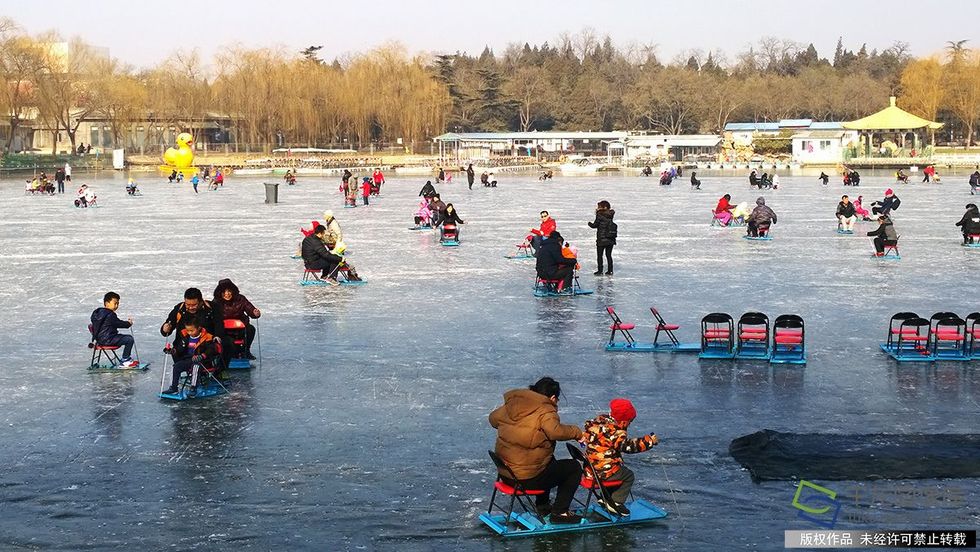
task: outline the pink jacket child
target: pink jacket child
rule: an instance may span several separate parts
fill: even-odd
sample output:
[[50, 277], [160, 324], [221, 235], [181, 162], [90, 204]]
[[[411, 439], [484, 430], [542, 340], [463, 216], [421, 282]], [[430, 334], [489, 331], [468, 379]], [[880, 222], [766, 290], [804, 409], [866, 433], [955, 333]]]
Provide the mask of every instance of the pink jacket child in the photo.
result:
[[862, 196], [858, 196], [858, 198], [853, 202], [855, 210], [855, 214], [865, 219], [869, 218], [870, 214], [867, 209], [863, 208], [862, 201]]
[[424, 225], [431, 226], [431, 219], [432, 213], [426, 201], [422, 200], [419, 204], [419, 208], [415, 214], [415, 220], [416, 226]]

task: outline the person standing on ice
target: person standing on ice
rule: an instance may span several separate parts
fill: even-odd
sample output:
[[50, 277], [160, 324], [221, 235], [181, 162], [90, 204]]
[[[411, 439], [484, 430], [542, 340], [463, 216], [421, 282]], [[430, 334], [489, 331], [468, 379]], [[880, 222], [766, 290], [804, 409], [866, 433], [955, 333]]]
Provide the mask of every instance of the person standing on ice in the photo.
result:
[[608, 268], [605, 275], [613, 275], [613, 266], [612, 251], [617, 239], [618, 229], [617, 225], [613, 220], [615, 213], [608, 201], [603, 200], [598, 202], [594, 221], [588, 223], [588, 226], [596, 230], [597, 264], [598, 268], [594, 275], [601, 275], [603, 270], [603, 253], [605, 256]]
[[[576, 440], [582, 436], [582, 430], [578, 426], [561, 424], [557, 409], [561, 394], [560, 383], [549, 377], [543, 377], [526, 389], [514, 389], [504, 393], [504, 404], [493, 411], [489, 416], [489, 423], [497, 432], [495, 452], [526, 489], [546, 491], [535, 497], [535, 506], [538, 514], [542, 516], [550, 514], [550, 523], [555, 524], [578, 524], [582, 518], [569, 510], [582, 473], [581, 466], [575, 459], [556, 460], [554, 456], [556, 441]], [[502, 470], [499, 477], [513, 487], [517, 482], [510, 479], [510, 473]], [[550, 490], [558, 487], [554, 503], [550, 503]]]
[[475, 171], [471, 162], [468, 166], [466, 172], [469, 190], [470, 188], [471, 190], [475, 180]]
[[372, 178], [374, 186], [374, 195], [379, 195], [380, 193], [381, 185], [385, 183], [384, 175], [378, 166], [373, 173]]

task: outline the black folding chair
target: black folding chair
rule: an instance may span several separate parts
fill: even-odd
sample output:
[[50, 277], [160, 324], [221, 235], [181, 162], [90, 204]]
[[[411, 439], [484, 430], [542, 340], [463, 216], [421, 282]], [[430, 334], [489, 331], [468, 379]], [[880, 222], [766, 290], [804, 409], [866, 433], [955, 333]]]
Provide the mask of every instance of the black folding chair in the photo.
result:
[[901, 326], [904, 322], [906, 320], [919, 317], [920, 316], [913, 312], [899, 312], [892, 316], [890, 320], [888, 334], [886, 340], [886, 347], [890, 349], [894, 347], [898, 336], [901, 330]]
[[[504, 525], [510, 522], [513, 514], [515, 501], [527, 513], [540, 518], [532, 504], [525, 502], [525, 497], [545, 494], [545, 490], [526, 489], [523, 484], [497, 454], [492, 451], [487, 452], [497, 468], [498, 472], [487, 513], [491, 516], [495, 506], [505, 513]], [[498, 492], [511, 497], [508, 507], [504, 508], [495, 502]], [[501, 472], [506, 474], [506, 481]]]
[[[593, 498], [609, 505], [613, 501], [607, 490], [621, 486], [623, 482], [614, 480], [610, 481], [604, 480], [600, 478], [595, 468], [588, 459], [579, 447], [571, 443], [566, 443], [566, 446], [572, 458], [582, 464], [583, 468], [583, 475], [580, 481], [580, 487], [587, 489], [587, 497], [585, 503], [576, 498], [574, 500], [583, 506], [582, 516], [588, 514], [590, 504]], [[604, 509], [609, 514], [618, 518], [621, 516]], [[632, 494], [630, 491], [630, 498], [632, 501]]]

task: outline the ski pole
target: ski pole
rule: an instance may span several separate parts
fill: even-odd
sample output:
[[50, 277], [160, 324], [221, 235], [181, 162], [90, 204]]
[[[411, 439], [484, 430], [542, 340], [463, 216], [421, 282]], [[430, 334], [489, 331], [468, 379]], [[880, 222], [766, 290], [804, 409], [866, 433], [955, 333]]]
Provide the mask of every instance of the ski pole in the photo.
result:
[[259, 330], [258, 318], [255, 319], [256, 332], [256, 336], [258, 348], [259, 372], [261, 372], [262, 366], [262, 360], [261, 337], [261, 333]]
[[[168, 347], [165, 347], [164, 351], [164, 355], [163, 368], [161, 378], [160, 391], [161, 393], [166, 389], [165, 384], [165, 380], [167, 372], [167, 367]], [[169, 347], [169, 342], [167, 344]]]
[[133, 339], [133, 344], [135, 356], [138, 366], [140, 363], [140, 357], [138, 352], [138, 348], [136, 344], [135, 336], [131, 325], [129, 329], [130, 329], [131, 336]]

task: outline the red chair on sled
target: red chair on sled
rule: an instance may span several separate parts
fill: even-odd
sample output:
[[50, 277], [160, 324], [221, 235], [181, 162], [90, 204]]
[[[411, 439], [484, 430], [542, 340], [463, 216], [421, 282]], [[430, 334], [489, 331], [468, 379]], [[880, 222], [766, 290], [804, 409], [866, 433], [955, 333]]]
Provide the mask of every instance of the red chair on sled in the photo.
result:
[[778, 315], [773, 324], [771, 354], [770, 362], [777, 364], [785, 363], [792, 364], [802, 364], [806, 363], [805, 328], [803, 318], [795, 314]]
[[[492, 516], [494, 507], [498, 508], [506, 514], [502, 518], [505, 525], [513, 520], [515, 502], [520, 506], [523, 512], [540, 518], [534, 506], [526, 497], [545, 494], [545, 490], [526, 489], [523, 484], [495, 452], [487, 451], [491, 458], [498, 472], [487, 513], [488, 516]], [[495, 502], [498, 493], [511, 497], [506, 509]], [[512, 484], [505, 481], [501, 473], [505, 473]]]
[[[897, 343], [897, 338], [902, 330], [902, 325], [906, 320], [919, 318], [919, 315], [913, 312], [899, 312], [892, 316], [889, 323], [889, 329], [886, 338], [886, 348], [891, 349], [895, 347]], [[915, 334], [916, 330], [910, 327], [906, 331]]]
[[967, 315], [965, 319], [966, 327], [966, 339], [964, 345], [964, 352], [968, 357], [973, 358], [975, 351], [975, 346], [976, 340], [980, 335], [980, 328], [977, 328], [977, 324], [980, 319], [980, 312], [974, 312]]
[[[609, 504], [610, 498], [605, 490], [617, 488], [622, 485], [621, 481], [601, 479], [594, 467], [580, 448], [571, 443], [566, 443], [566, 446], [572, 458], [579, 462], [583, 467], [583, 473], [580, 483], [580, 487], [586, 489], [587, 493], [585, 503], [576, 497], [572, 500], [583, 507], [582, 513], [587, 513], [593, 498], [600, 504]], [[605, 510], [615, 517], [621, 517], [614, 513]], [[630, 499], [632, 500], [632, 492], [630, 492]]]
[[900, 355], [906, 353], [916, 353], [925, 356], [929, 356], [929, 345], [931, 341], [931, 325], [930, 321], [920, 317], [914, 317], [903, 320], [899, 327], [897, 336], [895, 342], [895, 352]]
[[943, 312], [934, 314], [930, 322], [930, 335], [932, 339], [932, 354], [938, 359], [946, 359], [965, 360], [969, 358], [966, 353], [967, 322], [954, 313]]
[[666, 334], [674, 346], [679, 346], [679, 341], [676, 337], [673, 331], [678, 330], [681, 326], [673, 324], [668, 324], [662, 317], [657, 309], [653, 307], [649, 307], [651, 312], [657, 321], [655, 336], [653, 343], [655, 347], [657, 346], [660, 333], [662, 332]]
[[729, 359], [734, 357], [734, 322], [731, 316], [726, 313], [711, 313], [702, 318], [701, 339], [701, 351], [698, 358], [716, 358]]
[[98, 367], [104, 355], [108, 362], [109, 361], [111, 366], [120, 365], [122, 360], [116, 352], [122, 345], [103, 345], [98, 343], [94, 331], [93, 325], [89, 323], [88, 328], [91, 336], [91, 340], [88, 345], [92, 352], [90, 367]]
[[441, 236], [440, 241], [444, 243], [451, 242], [457, 242], [458, 244], [459, 239], [458, 230], [456, 225], [452, 223], [448, 223], [442, 225]]
[[627, 346], [633, 346], [636, 342], [629, 330], [635, 329], [635, 324], [629, 323], [624, 323], [612, 307], [607, 306], [606, 310], [612, 319], [612, 323], [610, 327], [611, 331], [609, 342], [610, 345], [614, 343], [614, 338], [617, 331], [621, 333], [626, 340]]
[[247, 355], [247, 327], [246, 323], [238, 319], [225, 319], [223, 322], [225, 333], [229, 341], [228, 348], [228, 367], [233, 369], [236, 368], [248, 368], [251, 366]]
[[758, 312], [747, 312], [740, 317], [737, 327], [737, 335], [736, 356], [751, 358], [769, 358], [770, 323], [766, 314]]

